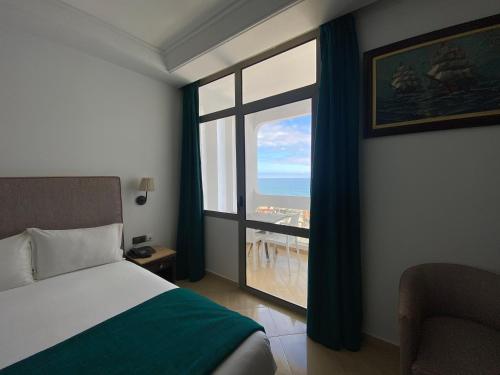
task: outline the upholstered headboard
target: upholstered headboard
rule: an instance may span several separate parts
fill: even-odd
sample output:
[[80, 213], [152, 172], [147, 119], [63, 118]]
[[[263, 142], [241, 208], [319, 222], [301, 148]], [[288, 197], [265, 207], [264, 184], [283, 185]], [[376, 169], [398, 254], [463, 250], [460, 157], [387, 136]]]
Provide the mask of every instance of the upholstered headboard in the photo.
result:
[[38, 177], [4, 178], [0, 177], [0, 239], [20, 233], [30, 226], [45, 229], [69, 229], [93, 227], [123, 222], [120, 177]]

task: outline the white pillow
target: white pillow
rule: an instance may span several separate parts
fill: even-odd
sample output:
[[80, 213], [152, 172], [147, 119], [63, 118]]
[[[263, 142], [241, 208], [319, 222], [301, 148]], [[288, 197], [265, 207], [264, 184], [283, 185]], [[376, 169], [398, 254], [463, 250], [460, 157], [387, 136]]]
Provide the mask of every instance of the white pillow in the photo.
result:
[[32, 238], [32, 244], [35, 278], [39, 280], [65, 273], [113, 262], [119, 261], [123, 259], [123, 253], [120, 247], [122, 240], [122, 234], [123, 224], [119, 223], [100, 227], [64, 230], [43, 230], [35, 228], [26, 229]]
[[22, 286], [33, 282], [32, 268], [31, 263], [31, 257], [30, 240], [28, 235], [25, 231], [24, 233], [0, 240], [0, 291]]

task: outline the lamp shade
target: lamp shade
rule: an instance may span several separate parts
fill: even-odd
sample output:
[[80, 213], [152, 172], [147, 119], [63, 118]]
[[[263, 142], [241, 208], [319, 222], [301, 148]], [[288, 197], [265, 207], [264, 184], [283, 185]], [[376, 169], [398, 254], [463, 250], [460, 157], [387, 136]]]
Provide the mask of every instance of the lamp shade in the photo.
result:
[[145, 177], [141, 179], [139, 186], [139, 191], [141, 191], [150, 192], [155, 190], [154, 179], [150, 177]]

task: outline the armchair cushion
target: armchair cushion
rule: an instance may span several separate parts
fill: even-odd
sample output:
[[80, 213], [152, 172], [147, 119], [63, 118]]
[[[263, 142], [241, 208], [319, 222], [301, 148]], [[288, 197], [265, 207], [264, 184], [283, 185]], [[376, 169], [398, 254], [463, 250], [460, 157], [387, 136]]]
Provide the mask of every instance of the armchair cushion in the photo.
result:
[[470, 320], [443, 316], [429, 317], [423, 321], [419, 348], [416, 361], [412, 365], [412, 375], [500, 375], [500, 331]]

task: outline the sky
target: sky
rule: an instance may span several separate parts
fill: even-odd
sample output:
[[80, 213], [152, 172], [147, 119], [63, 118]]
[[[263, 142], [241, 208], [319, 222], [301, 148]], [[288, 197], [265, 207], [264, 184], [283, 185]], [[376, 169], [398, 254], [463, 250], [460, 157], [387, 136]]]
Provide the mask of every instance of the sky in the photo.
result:
[[302, 116], [268, 123], [261, 126], [258, 132], [258, 149], [257, 153], [258, 165], [258, 178], [310, 178], [311, 150], [311, 114]]

